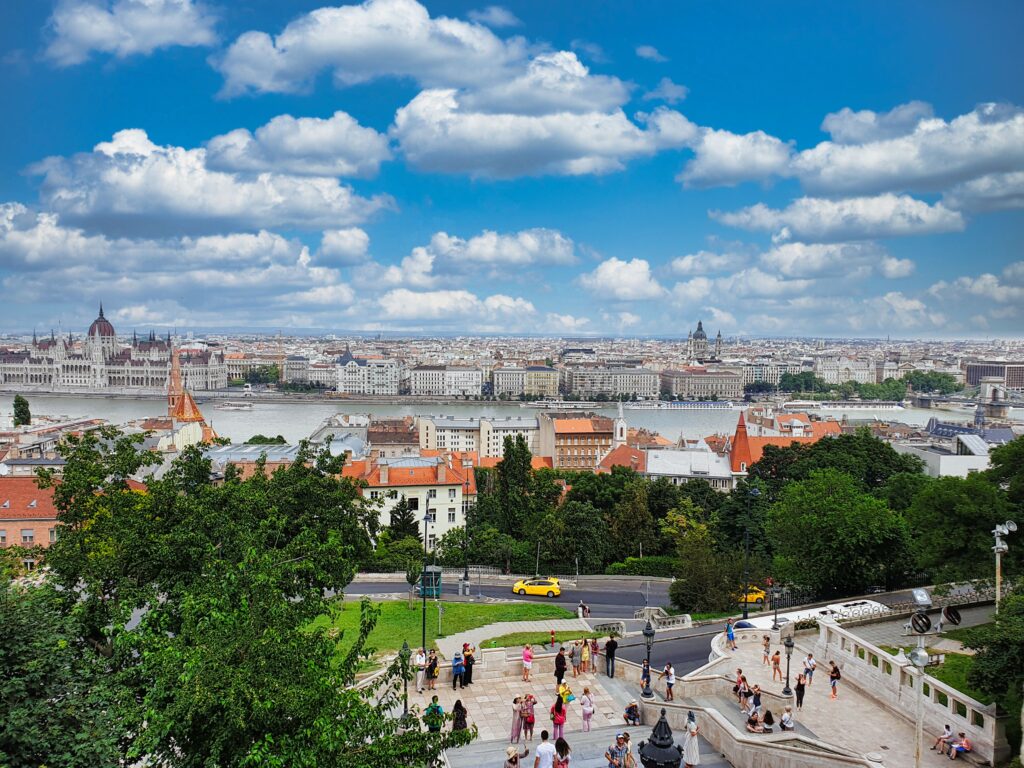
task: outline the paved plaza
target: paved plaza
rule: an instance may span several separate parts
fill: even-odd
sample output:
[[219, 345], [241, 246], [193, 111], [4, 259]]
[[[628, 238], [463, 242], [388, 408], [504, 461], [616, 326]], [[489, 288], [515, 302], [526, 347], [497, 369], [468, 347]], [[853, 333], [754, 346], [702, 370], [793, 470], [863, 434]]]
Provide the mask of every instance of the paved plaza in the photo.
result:
[[[589, 633], [592, 625], [583, 619], [545, 619], [543, 620], [494, 623], [435, 640], [435, 644], [441, 656], [450, 661], [456, 651], [461, 651], [463, 643], [468, 643], [480, 649], [487, 640], [511, 633], [530, 632], [546, 634], [554, 628], [558, 642], [568, 641], [581, 635], [573, 633]], [[517, 656], [520, 649], [509, 649]]]

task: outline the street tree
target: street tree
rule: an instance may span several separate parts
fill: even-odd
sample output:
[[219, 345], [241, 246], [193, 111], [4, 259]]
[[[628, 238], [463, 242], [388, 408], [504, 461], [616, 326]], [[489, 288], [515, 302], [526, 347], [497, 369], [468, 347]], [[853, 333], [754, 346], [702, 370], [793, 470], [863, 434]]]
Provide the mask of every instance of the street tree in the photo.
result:
[[420, 525], [406, 498], [404, 493], [390, 511], [390, 522], [388, 526], [392, 540], [396, 541], [405, 538], [415, 538], [422, 543], [422, 537]]
[[14, 396], [13, 407], [13, 423], [15, 427], [31, 424], [31, 413], [29, 404], [26, 398], [19, 394]]
[[808, 479], [788, 484], [768, 511], [766, 533], [774, 552], [773, 573], [779, 579], [812, 588], [823, 596], [845, 595], [861, 591], [872, 583], [893, 583], [899, 569], [905, 569], [909, 556], [907, 527], [904, 520], [888, 508], [884, 502], [862, 491], [851, 477], [835, 469], [814, 470]]

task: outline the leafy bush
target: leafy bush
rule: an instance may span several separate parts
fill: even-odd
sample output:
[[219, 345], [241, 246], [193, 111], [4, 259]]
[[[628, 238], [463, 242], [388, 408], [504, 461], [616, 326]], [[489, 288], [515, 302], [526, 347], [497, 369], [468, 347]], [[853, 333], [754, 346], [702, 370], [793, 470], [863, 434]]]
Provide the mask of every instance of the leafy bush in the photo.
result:
[[679, 564], [678, 558], [665, 555], [658, 555], [641, 558], [633, 557], [627, 557], [625, 561], [612, 563], [607, 566], [605, 571], [606, 575], [632, 575], [666, 577], [674, 576]]

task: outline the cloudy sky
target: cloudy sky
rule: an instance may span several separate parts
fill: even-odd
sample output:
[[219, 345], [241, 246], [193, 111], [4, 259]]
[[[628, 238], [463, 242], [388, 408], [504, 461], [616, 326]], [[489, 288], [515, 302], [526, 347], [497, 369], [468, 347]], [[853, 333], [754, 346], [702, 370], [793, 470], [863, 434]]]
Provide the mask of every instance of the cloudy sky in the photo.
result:
[[0, 329], [82, 328], [101, 300], [120, 331], [163, 326], [553, 333], [683, 334], [698, 321], [725, 334], [963, 337], [1024, 336], [1024, 5], [1018, 2], [691, 3], [527, 2], [504, 4], [378, 0], [334, 7], [304, 0], [40, 0], [6, 3], [0, 33], [0, 75], [5, 113], [0, 130]]

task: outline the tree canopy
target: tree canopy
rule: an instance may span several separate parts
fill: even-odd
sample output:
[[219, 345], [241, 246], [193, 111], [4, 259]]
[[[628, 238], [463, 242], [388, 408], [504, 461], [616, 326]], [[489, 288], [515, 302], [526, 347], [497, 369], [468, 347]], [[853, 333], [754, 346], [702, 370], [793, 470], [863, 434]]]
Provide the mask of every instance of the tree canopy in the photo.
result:
[[31, 424], [31, 413], [28, 400], [20, 394], [14, 396], [13, 405], [13, 423], [15, 427]]

